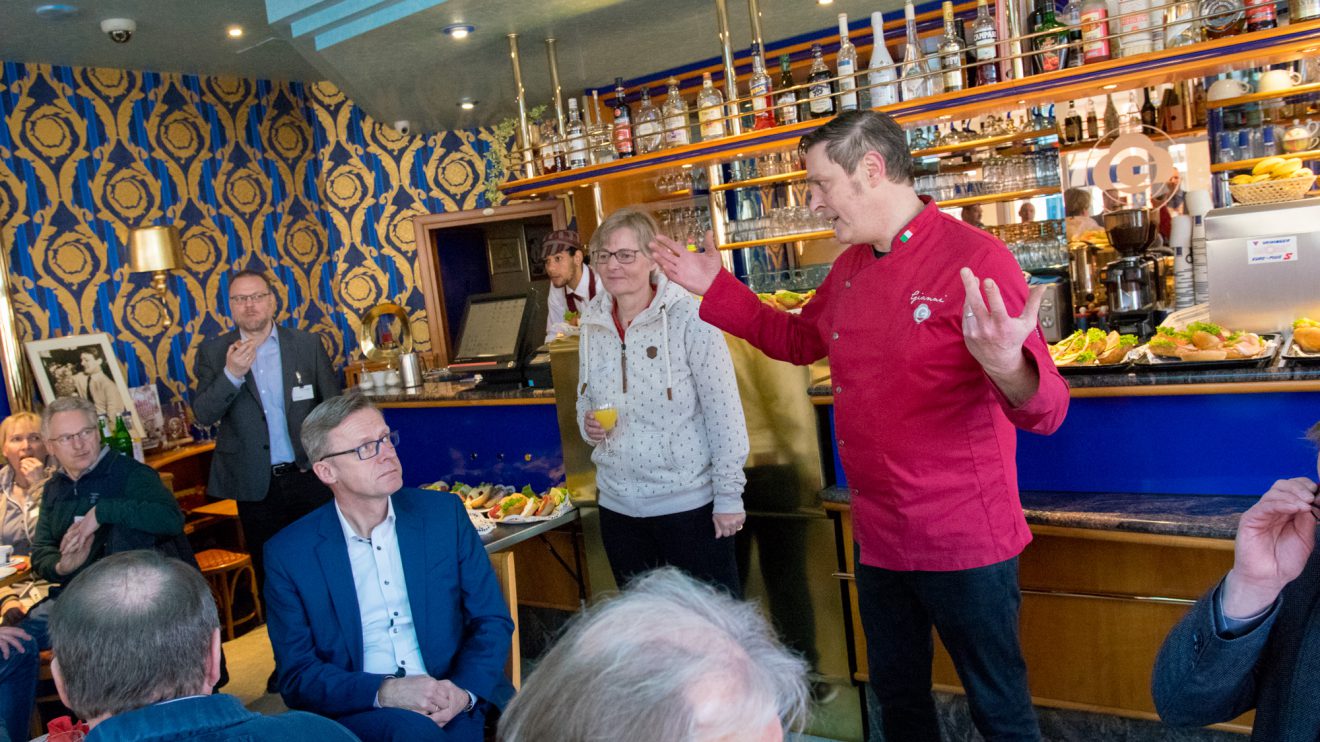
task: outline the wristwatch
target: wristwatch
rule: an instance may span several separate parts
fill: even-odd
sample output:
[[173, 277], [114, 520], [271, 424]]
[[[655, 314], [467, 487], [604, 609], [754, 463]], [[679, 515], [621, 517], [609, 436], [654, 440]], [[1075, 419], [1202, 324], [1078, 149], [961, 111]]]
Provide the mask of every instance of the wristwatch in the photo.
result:
[[470, 712], [474, 709], [476, 702], [476, 698], [474, 694], [470, 691], [465, 690], [469, 698], [469, 702], [465, 708], [464, 713]]

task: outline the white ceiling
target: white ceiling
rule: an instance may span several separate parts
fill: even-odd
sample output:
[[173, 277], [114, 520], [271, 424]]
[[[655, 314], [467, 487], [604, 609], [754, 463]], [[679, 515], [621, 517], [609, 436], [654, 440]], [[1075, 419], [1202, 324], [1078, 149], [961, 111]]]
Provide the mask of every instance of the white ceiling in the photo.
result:
[[[516, 112], [507, 33], [518, 32], [524, 82], [530, 105], [549, 101], [551, 90], [544, 39], [556, 37], [561, 86], [569, 94], [610, 83], [616, 75], [630, 79], [719, 57], [715, 0], [451, 0], [318, 52], [310, 37], [291, 39], [287, 25], [268, 25], [264, 0], [65, 0], [79, 12], [56, 21], [38, 17], [34, 9], [46, 3], [38, 0], [0, 0], [0, 60], [303, 81], [332, 80], [371, 115], [381, 121], [411, 120], [415, 133], [491, 124]], [[836, 0], [832, 6], [819, 6], [815, 0], [761, 0], [763, 37], [769, 42], [834, 27], [838, 12], [847, 12], [854, 22], [877, 10], [890, 11], [901, 6], [900, 0]], [[748, 6], [738, 0], [727, 3], [735, 48], [745, 48], [751, 40]], [[114, 44], [99, 29], [101, 19], [122, 16], [136, 20], [138, 30], [129, 44]], [[442, 27], [459, 21], [476, 25], [476, 33], [461, 42], [440, 34]], [[224, 34], [230, 23], [244, 26], [245, 36], [235, 41]], [[480, 101], [476, 111], [464, 112], [456, 106], [463, 97]]]

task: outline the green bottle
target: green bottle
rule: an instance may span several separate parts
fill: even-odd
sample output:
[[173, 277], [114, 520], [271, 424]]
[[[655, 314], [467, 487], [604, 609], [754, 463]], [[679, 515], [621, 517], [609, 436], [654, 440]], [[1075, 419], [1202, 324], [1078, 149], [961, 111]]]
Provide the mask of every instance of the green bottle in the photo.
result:
[[106, 414], [102, 413], [98, 415], [98, 428], [101, 444], [106, 446], [110, 445], [113, 431]]
[[114, 450], [127, 456], [133, 456], [133, 442], [122, 415], [117, 420], [114, 433], [111, 438], [110, 445]]

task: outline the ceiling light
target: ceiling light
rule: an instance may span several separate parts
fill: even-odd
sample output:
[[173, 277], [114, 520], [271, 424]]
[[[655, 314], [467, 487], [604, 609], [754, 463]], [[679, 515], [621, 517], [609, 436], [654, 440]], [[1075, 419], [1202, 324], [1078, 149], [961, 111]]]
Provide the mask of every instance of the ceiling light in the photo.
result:
[[238, 25], [232, 25], [227, 28], [227, 35], [231, 38], [237, 39], [243, 37], [244, 31], [242, 27]]
[[464, 24], [460, 23], [447, 26], [442, 29], [444, 33], [455, 39], [463, 39], [467, 37], [475, 31], [475, 27], [470, 24]]
[[34, 9], [35, 14], [42, 19], [51, 20], [55, 20], [72, 16], [78, 14], [78, 8], [72, 5], [60, 3], [53, 3], [40, 5]]
[[827, 5], [831, 5], [833, 2], [833, 0], [817, 0], [818, 4], [823, 6]]
[[476, 107], [477, 101], [470, 99], [461, 99], [458, 105], [461, 109], [466, 110], [472, 110]]
[[1112, 90], [1117, 88], [1119, 86], [1116, 84], [1109, 84], [1102, 86], [1102, 89], [1107, 90]]

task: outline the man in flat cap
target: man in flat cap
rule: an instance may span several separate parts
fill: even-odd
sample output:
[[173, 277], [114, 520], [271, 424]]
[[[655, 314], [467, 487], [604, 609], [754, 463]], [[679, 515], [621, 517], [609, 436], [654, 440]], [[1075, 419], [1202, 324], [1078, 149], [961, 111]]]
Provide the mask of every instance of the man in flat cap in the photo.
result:
[[548, 310], [545, 342], [549, 343], [561, 334], [575, 334], [578, 317], [587, 303], [603, 291], [599, 276], [584, 263], [584, 256], [579, 235], [573, 230], [557, 230], [547, 235], [542, 244], [542, 256], [547, 274], [552, 284], [548, 299]]

